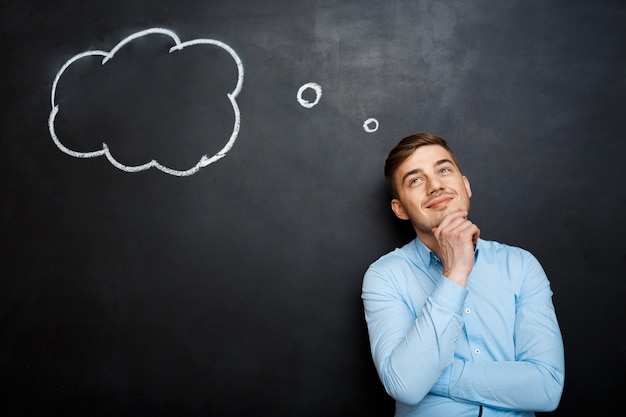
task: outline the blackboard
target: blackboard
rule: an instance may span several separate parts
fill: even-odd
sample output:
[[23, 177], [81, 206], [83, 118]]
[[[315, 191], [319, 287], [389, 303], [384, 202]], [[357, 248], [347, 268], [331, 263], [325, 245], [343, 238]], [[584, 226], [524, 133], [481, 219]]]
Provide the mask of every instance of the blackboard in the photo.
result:
[[0, 5], [1, 89], [2, 250], [0, 296], [0, 374], [2, 415], [163, 416], [320, 416], [393, 415], [393, 403], [386, 395], [372, 365], [360, 297], [361, 277], [371, 261], [412, 238], [409, 226], [392, 218], [381, 169], [387, 153], [399, 139], [411, 133], [431, 132], [448, 139], [473, 187], [472, 216], [485, 237], [528, 248], [540, 259], [552, 282], [566, 349], [566, 387], [556, 416], [615, 407], [625, 388], [626, 339], [623, 332], [626, 258], [625, 190], [626, 7], [621, 0], [500, 1], [243, 1], [49, 1], [6, 0]]

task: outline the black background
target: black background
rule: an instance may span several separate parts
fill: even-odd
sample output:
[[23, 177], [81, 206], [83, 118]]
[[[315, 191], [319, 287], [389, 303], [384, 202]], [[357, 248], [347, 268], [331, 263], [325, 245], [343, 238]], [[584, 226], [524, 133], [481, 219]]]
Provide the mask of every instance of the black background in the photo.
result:
[[[626, 174], [625, 83], [626, 8], [622, 1], [597, 0], [527, 1], [242, 1], [5, 1], [1, 1], [1, 130], [0, 167], [2, 175], [0, 321], [0, 408], [3, 415], [161, 416], [320, 416], [393, 415], [393, 405], [379, 382], [370, 357], [360, 298], [361, 277], [371, 261], [412, 238], [407, 225], [392, 218], [381, 169], [389, 149], [405, 135], [428, 130], [449, 140], [473, 186], [472, 216], [485, 237], [524, 247], [538, 256], [551, 280], [566, 351], [566, 387], [556, 415], [605, 410], [623, 397], [626, 344], [624, 335]], [[241, 131], [227, 156], [184, 178], [153, 169], [132, 173], [115, 168], [105, 157], [75, 158], [59, 150], [48, 131], [52, 83], [61, 66], [73, 56], [86, 50], [110, 50], [126, 36], [155, 26], [173, 31], [184, 41], [198, 38], [219, 39], [237, 51], [245, 69], [243, 88], [237, 99], [241, 112]], [[107, 142], [132, 165], [148, 153], [183, 167], [204, 153], [212, 155], [232, 130], [233, 114], [221, 91], [232, 89], [236, 69], [225, 54], [165, 63], [168, 38], [158, 37], [130, 44], [110, 64], [124, 63], [106, 79], [89, 78], [112, 66], [80, 65], [59, 88], [57, 99], [63, 116], [62, 137], [75, 148]], [[307, 110], [296, 101], [297, 89], [311, 81], [324, 89], [319, 104]], [[366, 133], [362, 123], [371, 116], [381, 123], [377, 132]]]

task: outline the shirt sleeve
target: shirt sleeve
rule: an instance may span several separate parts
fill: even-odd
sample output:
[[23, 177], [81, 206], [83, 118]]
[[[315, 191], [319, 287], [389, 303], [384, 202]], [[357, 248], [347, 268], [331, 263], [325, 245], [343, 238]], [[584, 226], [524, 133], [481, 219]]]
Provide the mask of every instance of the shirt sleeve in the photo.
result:
[[564, 356], [563, 343], [552, 300], [552, 292], [546, 275], [539, 263], [532, 255], [528, 255], [523, 262], [523, 281], [516, 302], [515, 329], [514, 333], [515, 357], [512, 361], [471, 362], [456, 358], [450, 363], [434, 386], [432, 392], [436, 394], [448, 396], [455, 399], [478, 402], [487, 406], [516, 410], [553, 411], [559, 404], [564, 382]]
[[[424, 288], [420, 292], [410, 285], [415, 281], [415, 277], [397, 276], [392, 280], [389, 275], [378, 269], [370, 267], [364, 277], [362, 295], [373, 360], [380, 378], [388, 394], [398, 401], [407, 404], [418, 404], [431, 389], [444, 369], [449, 366], [454, 356], [455, 342], [463, 324], [461, 310], [468, 291], [442, 276], [438, 280], [431, 291]], [[411, 306], [424, 306], [420, 311], [413, 311]]]

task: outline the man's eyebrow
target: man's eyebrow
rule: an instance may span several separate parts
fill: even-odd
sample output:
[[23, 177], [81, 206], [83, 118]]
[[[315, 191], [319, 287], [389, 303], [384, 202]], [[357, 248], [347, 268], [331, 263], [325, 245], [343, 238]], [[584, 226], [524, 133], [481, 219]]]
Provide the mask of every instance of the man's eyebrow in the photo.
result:
[[452, 160], [448, 159], [444, 159], [437, 161], [434, 165], [434, 167], [437, 167], [444, 164], [449, 163], [453, 165], [453, 166], [457, 166], [456, 165]]
[[403, 184], [408, 177], [422, 172], [424, 171], [420, 168], [416, 168], [406, 173], [405, 174], [402, 178], [402, 179], [401, 183]]

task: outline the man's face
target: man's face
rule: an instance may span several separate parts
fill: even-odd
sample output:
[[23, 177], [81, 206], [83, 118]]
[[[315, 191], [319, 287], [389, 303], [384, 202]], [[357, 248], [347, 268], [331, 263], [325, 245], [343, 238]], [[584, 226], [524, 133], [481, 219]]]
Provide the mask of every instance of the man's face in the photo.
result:
[[392, 209], [398, 218], [405, 220], [410, 220], [418, 235], [432, 233], [432, 228], [438, 226], [446, 213], [469, 210], [470, 204], [471, 190], [469, 182], [461, 173], [459, 169], [454, 163], [452, 157], [447, 150], [438, 145], [426, 145], [420, 147], [407, 159], [399, 167], [395, 174], [395, 180], [398, 192], [398, 198], [392, 200]]

